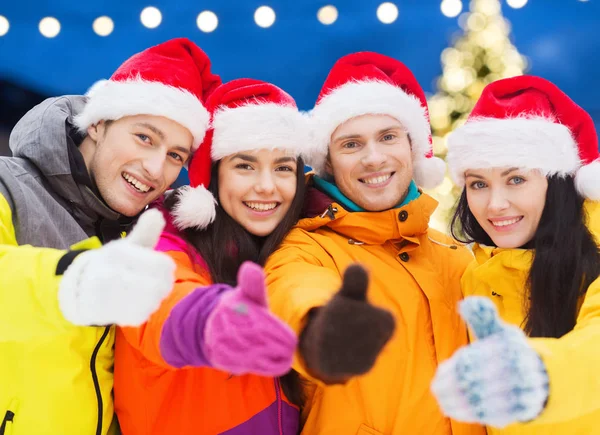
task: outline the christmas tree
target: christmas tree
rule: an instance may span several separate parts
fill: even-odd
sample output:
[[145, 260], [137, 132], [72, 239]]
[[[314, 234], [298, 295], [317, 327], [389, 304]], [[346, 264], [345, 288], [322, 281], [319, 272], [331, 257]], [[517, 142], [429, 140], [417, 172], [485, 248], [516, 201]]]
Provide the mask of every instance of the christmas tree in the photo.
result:
[[[499, 0], [471, 0], [469, 11], [464, 13], [459, 17], [459, 23], [464, 32], [454, 38], [453, 46], [445, 49], [441, 55], [443, 73], [437, 80], [438, 92], [428, 100], [433, 135], [434, 151], [436, 155], [443, 158], [446, 154], [446, 135], [464, 122], [486, 85], [496, 80], [523, 74], [527, 64], [526, 59], [521, 56], [510, 40], [510, 23], [503, 17]], [[440, 204], [432, 219], [432, 226], [447, 233], [452, 210], [460, 191], [446, 175], [444, 182], [437, 188], [428, 192], [438, 200]]]

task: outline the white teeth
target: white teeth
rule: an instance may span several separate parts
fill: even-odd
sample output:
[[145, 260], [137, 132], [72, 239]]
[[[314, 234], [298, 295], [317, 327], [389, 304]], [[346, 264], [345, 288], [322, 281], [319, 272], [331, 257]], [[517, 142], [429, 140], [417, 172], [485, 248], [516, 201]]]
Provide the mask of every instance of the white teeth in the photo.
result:
[[496, 221], [491, 221], [492, 225], [495, 226], [502, 227], [506, 226], [511, 225], [521, 220], [521, 217], [517, 217], [519, 218], [508, 219], [510, 220]]
[[263, 203], [249, 202], [245, 202], [246, 205], [250, 208], [259, 211], [266, 211], [274, 209], [277, 205], [277, 203], [276, 202], [270, 203]]
[[151, 188], [150, 186], [146, 185], [127, 173], [123, 172], [122, 174], [123, 178], [127, 181], [138, 190], [144, 193], [149, 191]]
[[382, 183], [386, 181], [391, 177], [391, 173], [383, 176], [374, 177], [370, 178], [363, 178], [362, 181], [366, 184], [378, 184]]

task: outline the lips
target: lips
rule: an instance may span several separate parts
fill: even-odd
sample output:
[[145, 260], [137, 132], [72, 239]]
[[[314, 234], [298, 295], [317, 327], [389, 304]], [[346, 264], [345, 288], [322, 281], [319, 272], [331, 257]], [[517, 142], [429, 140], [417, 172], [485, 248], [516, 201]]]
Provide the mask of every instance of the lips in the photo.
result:
[[359, 178], [359, 181], [365, 184], [372, 185], [380, 184], [384, 183], [391, 178], [392, 175], [394, 175], [394, 172], [392, 172], [385, 174], [381, 174], [373, 176], [361, 178]]
[[124, 171], [121, 175], [131, 186], [139, 192], [142, 193], [147, 193], [154, 189], [153, 187], [146, 184], [141, 181], [132, 175]]
[[507, 219], [498, 220], [500, 219], [489, 220], [492, 225], [492, 226], [500, 228], [515, 224], [523, 219], [523, 216], [518, 216], [520, 217], [516, 217]]
[[245, 205], [249, 208], [255, 211], [264, 212], [270, 211], [274, 209], [279, 206], [280, 203], [276, 202], [265, 203], [257, 202], [244, 202]]

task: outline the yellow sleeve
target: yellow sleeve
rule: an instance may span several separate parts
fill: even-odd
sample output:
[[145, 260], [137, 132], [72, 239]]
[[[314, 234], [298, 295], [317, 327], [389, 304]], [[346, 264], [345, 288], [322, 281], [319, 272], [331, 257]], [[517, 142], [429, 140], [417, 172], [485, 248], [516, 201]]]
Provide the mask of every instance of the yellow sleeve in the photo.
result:
[[[48, 248], [38, 248], [27, 245], [19, 246], [16, 241], [11, 209], [6, 199], [0, 193], [0, 342], [11, 341], [25, 341], [59, 333], [66, 328], [73, 327], [71, 323], [64, 319], [58, 305], [58, 285], [62, 276], [56, 276], [56, 270], [59, 261], [67, 251]], [[76, 249], [89, 249], [100, 246], [100, 242], [94, 238], [73, 247]]]
[[[265, 267], [270, 309], [277, 316], [285, 322], [299, 335], [305, 325], [308, 312], [313, 308], [325, 305], [340, 288], [342, 279], [329, 255], [309, 235], [298, 229], [294, 229], [288, 235], [278, 250], [270, 256]], [[307, 372], [300, 355], [297, 351], [294, 359], [293, 368], [309, 379], [313, 379]]]
[[533, 338], [529, 339], [530, 344], [540, 355], [545, 364], [549, 377], [549, 398], [546, 408], [538, 418], [529, 424], [555, 423], [569, 420], [587, 414], [600, 408], [600, 277], [588, 287], [588, 289], [574, 329], [564, 336], [558, 339], [542, 338]]

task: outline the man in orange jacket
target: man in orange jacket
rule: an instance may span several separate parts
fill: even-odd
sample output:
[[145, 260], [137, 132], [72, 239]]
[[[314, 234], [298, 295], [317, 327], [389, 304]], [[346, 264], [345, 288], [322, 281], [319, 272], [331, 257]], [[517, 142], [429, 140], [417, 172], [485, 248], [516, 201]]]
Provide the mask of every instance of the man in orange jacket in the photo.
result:
[[[441, 413], [429, 388], [438, 364], [467, 342], [467, 330], [455, 309], [461, 297], [460, 278], [471, 258], [469, 251], [454, 244], [452, 240], [428, 227], [429, 219], [438, 204], [416, 186], [433, 187], [443, 180], [445, 164], [432, 156], [430, 129], [424, 93], [411, 72], [399, 61], [374, 53], [356, 53], [340, 59], [329, 74], [317, 103], [311, 114], [315, 144], [319, 147], [308, 162], [317, 173], [309, 180], [304, 216], [266, 264], [271, 309], [298, 333], [300, 342], [293, 368], [317, 384], [306, 404], [303, 417], [304, 434], [377, 434], [478, 435], [486, 433], [484, 428], [451, 421]], [[351, 265], [358, 262], [369, 271], [370, 281], [361, 267]]]

